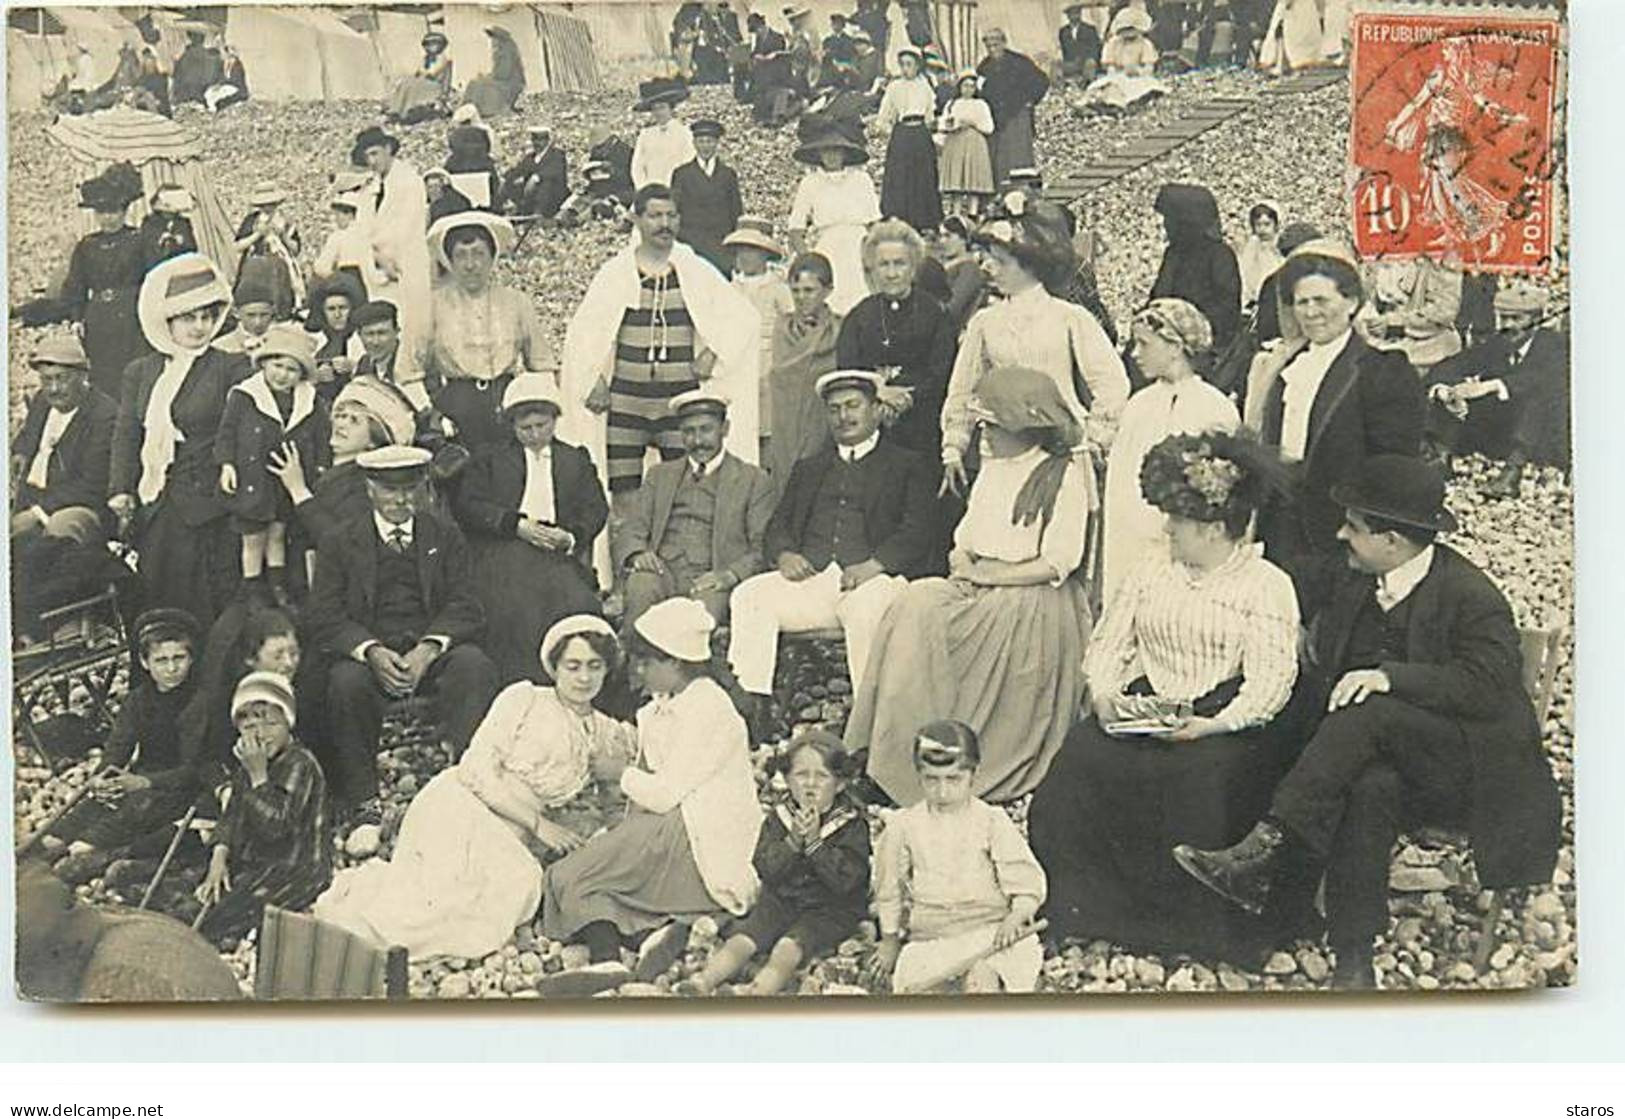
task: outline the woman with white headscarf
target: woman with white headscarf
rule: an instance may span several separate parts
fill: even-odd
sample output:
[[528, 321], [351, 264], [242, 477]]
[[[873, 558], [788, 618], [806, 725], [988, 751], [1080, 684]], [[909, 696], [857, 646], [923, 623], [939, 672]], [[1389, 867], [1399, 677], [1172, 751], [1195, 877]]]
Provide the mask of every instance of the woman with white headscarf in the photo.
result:
[[248, 360], [210, 347], [231, 305], [226, 279], [210, 258], [190, 252], [163, 262], [147, 273], [138, 296], [137, 314], [143, 333], [157, 353], [131, 362], [122, 378], [123, 391], [113, 439], [109, 504], [126, 536], [136, 543], [146, 606], [182, 606], [207, 625], [235, 593], [238, 581], [237, 544], [229, 526], [211, 452], [230, 388], [249, 373]]

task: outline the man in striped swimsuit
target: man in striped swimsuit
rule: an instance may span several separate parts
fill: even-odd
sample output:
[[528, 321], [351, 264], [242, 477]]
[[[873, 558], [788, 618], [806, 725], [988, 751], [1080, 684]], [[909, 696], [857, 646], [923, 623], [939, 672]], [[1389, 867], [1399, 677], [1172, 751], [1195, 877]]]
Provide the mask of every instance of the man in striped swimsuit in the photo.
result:
[[635, 220], [641, 239], [635, 254], [640, 283], [637, 307], [626, 307], [617, 332], [613, 374], [608, 390], [607, 473], [611, 495], [625, 494], [641, 485], [645, 450], [654, 445], [664, 461], [679, 457], [685, 452], [669, 403], [672, 398], [695, 387], [710, 375], [716, 359], [698, 340], [675, 266], [670, 258], [678, 226], [677, 210], [668, 188], [650, 184], [638, 193]]

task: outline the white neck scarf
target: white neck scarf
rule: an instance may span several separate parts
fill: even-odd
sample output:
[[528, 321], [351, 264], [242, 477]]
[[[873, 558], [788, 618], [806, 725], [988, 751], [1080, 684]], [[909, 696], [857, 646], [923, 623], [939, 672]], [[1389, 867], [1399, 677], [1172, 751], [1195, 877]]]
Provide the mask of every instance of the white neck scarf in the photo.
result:
[[153, 388], [143, 419], [143, 436], [140, 454], [141, 471], [136, 494], [143, 505], [150, 505], [158, 499], [166, 484], [168, 471], [174, 460], [177, 446], [184, 438], [170, 412], [188, 373], [203, 351], [182, 350], [166, 358], [163, 369]]

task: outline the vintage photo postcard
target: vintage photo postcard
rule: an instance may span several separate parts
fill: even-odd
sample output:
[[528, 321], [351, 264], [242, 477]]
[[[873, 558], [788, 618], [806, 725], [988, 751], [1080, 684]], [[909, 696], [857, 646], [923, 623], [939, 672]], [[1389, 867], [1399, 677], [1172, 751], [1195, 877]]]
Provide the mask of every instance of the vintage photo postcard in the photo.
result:
[[1344, 0], [585, 0], [508, 4], [8, 8], [10, 457], [17, 997], [34, 1001], [397, 1000], [1475, 991], [1576, 983], [1566, 24], [1562, 5]]

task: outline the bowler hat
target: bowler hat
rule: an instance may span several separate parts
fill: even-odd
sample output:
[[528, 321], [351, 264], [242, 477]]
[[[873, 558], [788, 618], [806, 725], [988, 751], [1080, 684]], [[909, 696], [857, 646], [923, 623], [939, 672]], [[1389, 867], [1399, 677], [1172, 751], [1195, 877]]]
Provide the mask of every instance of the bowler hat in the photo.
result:
[[1352, 482], [1332, 487], [1330, 495], [1335, 502], [1350, 510], [1433, 531], [1450, 532], [1457, 528], [1456, 518], [1444, 506], [1445, 482], [1439, 471], [1419, 457], [1392, 454], [1367, 457]]
[[365, 166], [365, 153], [369, 148], [377, 146], [387, 146], [393, 154], [399, 151], [400, 144], [398, 139], [377, 126], [371, 126], [359, 132], [353, 144], [350, 159], [355, 166]]

